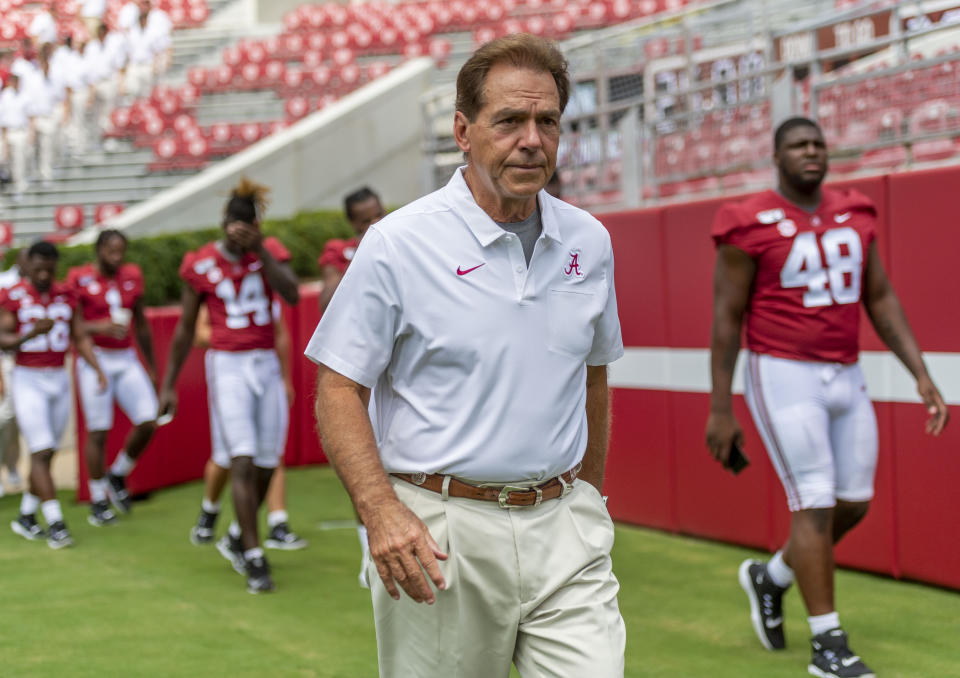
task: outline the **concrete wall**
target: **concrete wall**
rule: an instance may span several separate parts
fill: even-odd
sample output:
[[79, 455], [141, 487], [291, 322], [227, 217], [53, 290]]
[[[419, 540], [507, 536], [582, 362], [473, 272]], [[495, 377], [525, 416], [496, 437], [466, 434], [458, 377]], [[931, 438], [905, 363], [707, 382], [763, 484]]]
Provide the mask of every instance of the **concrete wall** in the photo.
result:
[[[413, 60], [329, 107], [215, 165], [115, 217], [108, 225], [123, 229], [132, 236], [196, 229], [219, 224], [229, 190], [243, 174], [272, 188], [269, 217], [286, 217], [306, 209], [340, 208], [344, 194], [362, 185], [369, 185], [380, 193], [386, 205], [402, 205], [422, 195], [420, 171], [423, 162], [421, 96], [431, 84], [433, 64], [429, 59]], [[92, 242], [97, 233], [92, 228], [77, 235], [71, 242]]]
[[268, 23], [281, 22], [285, 14], [303, 4], [303, 0], [255, 0], [256, 16], [257, 21], [261, 23]]

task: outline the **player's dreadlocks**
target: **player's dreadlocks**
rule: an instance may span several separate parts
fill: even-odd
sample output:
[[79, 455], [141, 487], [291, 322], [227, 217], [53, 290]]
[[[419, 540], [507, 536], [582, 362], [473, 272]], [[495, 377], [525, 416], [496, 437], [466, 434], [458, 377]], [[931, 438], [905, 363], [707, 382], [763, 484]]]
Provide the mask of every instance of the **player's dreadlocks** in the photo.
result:
[[260, 219], [269, 201], [267, 196], [271, 190], [267, 187], [257, 183], [244, 176], [232, 190], [224, 212], [224, 224], [234, 221], [242, 221], [248, 223], [254, 223]]

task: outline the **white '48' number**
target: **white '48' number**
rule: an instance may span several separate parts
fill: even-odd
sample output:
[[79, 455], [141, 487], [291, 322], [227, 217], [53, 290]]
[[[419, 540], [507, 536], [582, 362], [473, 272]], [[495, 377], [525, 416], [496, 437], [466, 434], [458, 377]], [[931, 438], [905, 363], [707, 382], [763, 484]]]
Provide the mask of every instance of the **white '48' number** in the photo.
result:
[[823, 307], [833, 303], [842, 304], [856, 303], [860, 300], [863, 253], [861, 241], [857, 232], [851, 226], [827, 230], [820, 237], [819, 246], [815, 232], [805, 232], [796, 236], [780, 275], [781, 285], [785, 288], [807, 287], [803, 297], [804, 307]]
[[227, 313], [226, 324], [229, 329], [243, 329], [249, 327], [252, 318], [254, 325], [259, 326], [267, 325], [271, 322], [270, 305], [265, 290], [260, 272], [249, 273], [242, 279], [238, 295], [233, 279], [225, 278], [216, 286], [216, 294], [224, 303]]

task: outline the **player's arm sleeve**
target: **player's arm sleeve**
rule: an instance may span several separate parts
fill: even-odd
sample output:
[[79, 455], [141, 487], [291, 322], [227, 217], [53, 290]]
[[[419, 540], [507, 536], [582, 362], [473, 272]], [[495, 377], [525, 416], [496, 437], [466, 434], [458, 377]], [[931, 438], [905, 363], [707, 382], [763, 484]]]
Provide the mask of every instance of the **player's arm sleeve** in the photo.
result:
[[745, 223], [735, 204], [724, 204], [716, 214], [711, 229], [711, 235], [716, 246], [725, 245], [730, 245], [742, 250], [752, 257], [756, 256], [760, 253], [750, 228], [750, 224]]
[[624, 350], [618, 313], [614, 277], [614, 260], [612, 246], [607, 234], [607, 253], [604, 277], [607, 288], [607, 299], [602, 313], [595, 324], [593, 345], [586, 359], [586, 364], [592, 366], [608, 365], [623, 356]]
[[392, 254], [389, 243], [379, 231], [371, 229], [363, 240], [333, 299], [323, 315], [305, 351], [307, 357], [368, 388], [372, 388], [389, 363], [400, 324], [402, 309], [401, 276], [395, 268], [398, 258]]
[[346, 270], [346, 263], [343, 256], [343, 241], [339, 240], [329, 240], [326, 244], [318, 260], [318, 267], [321, 269], [326, 266], [333, 267], [342, 273]]
[[202, 280], [205, 273], [197, 270], [197, 258], [193, 252], [189, 252], [184, 255], [178, 272], [183, 281], [199, 294], [202, 294]]
[[291, 260], [291, 255], [288, 249], [276, 238], [271, 236], [264, 240], [264, 246], [274, 258], [277, 262], [287, 262]]

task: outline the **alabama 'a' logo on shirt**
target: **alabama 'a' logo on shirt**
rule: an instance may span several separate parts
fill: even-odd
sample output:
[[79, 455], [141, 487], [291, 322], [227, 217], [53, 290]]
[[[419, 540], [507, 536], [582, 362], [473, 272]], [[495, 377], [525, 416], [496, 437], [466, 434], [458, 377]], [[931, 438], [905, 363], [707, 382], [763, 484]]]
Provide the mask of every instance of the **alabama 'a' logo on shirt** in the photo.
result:
[[579, 249], [574, 249], [569, 252], [569, 257], [563, 268], [563, 274], [569, 278], [582, 278], [584, 274], [581, 258], [581, 253]]

